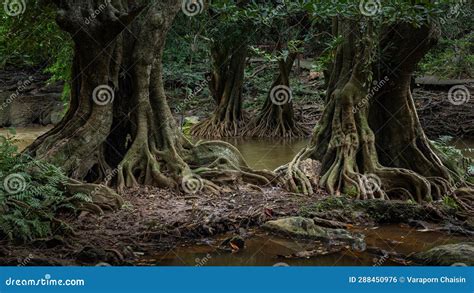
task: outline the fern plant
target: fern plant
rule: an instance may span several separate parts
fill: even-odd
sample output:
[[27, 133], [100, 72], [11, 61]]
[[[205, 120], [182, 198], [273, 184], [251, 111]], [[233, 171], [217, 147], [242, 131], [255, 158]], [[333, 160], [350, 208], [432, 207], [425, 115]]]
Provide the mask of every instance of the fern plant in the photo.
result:
[[53, 165], [39, 161], [18, 153], [14, 138], [0, 136], [0, 235], [12, 240], [30, 241], [34, 239], [49, 237], [66, 229], [65, 224], [56, 218], [60, 211], [76, 211], [75, 206], [78, 202], [91, 201], [87, 195], [79, 194], [68, 196], [64, 188], [67, 178], [60, 169]]
[[[474, 174], [474, 159], [464, 156], [462, 151], [451, 145], [452, 137], [448, 136], [441, 136], [436, 140], [431, 142], [434, 147], [437, 151], [438, 155], [444, 158], [444, 163], [448, 165], [452, 169], [457, 169], [461, 171], [459, 175], [462, 181], [467, 181], [472, 183]], [[470, 149], [467, 151], [471, 151]]]

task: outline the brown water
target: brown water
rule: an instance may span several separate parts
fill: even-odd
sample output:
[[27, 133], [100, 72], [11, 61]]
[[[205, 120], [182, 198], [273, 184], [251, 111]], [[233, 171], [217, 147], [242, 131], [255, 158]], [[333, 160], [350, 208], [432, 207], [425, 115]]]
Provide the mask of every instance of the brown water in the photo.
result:
[[15, 134], [13, 135], [9, 129], [0, 128], [0, 135], [5, 136], [14, 136], [15, 140], [17, 140], [16, 144], [20, 151], [27, 147], [30, 144], [38, 137], [46, 132], [52, 128], [52, 126], [37, 126], [39, 127], [34, 127], [18, 128], [14, 129]]
[[297, 153], [309, 143], [309, 139], [299, 139], [285, 140], [267, 139], [245, 138], [228, 138], [224, 140], [237, 147], [250, 166], [251, 167], [257, 169], [267, 169], [272, 170], [291, 161]]
[[[168, 251], [159, 253], [151, 257], [145, 257], [140, 264], [145, 265], [178, 266], [268, 266], [279, 265], [302, 266], [350, 266], [358, 265], [373, 266], [400, 265], [400, 263], [388, 258], [384, 258], [383, 255], [366, 252], [357, 252], [348, 247], [337, 252], [305, 258], [287, 258], [283, 257], [299, 252], [311, 250], [325, 246], [320, 243], [288, 239], [258, 231], [247, 240], [244, 249], [236, 253], [227, 252], [217, 249], [218, 244], [229, 235], [225, 235], [219, 238], [210, 240], [206, 243], [176, 247]], [[366, 242], [368, 247], [373, 247], [406, 255], [413, 252], [424, 251], [438, 245], [460, 242], [470, 240], [466, 237], [448, 235], [437, 232], [422, 232], [410, 227], [404, 227], [397, 225], [390, 225], [373, 229], [357, 230], [366, 234]]]

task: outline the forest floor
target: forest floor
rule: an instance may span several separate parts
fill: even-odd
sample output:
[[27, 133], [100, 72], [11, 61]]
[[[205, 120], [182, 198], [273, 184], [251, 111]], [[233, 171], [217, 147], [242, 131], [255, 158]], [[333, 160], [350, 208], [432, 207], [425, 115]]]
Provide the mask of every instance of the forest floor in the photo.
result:
[[84, 212], [76, 219], [69, 222], [74, 232], [68, 236], [39, 240], [29, 245], [1, 243], [0, 248], [0, 265], [21, 265], [26, 259], [29, 265], [94, 265], [102, 261], [115, 265], [131, 264], [140, 256], [168, 249], [172, 246], [196, 241], [201, 238], [233, 231], [238, 234], [240, 230], [257, 226], [272, 218], [297, 215], [301, 207], [321, 198], [322, 194], [307, 196], [287, 193], [279, 189], [265, 189], [263, 193], [241, 186], [238, 190], [217, 195], [198, 194], [192, 195], [178, 194], [173, 191], [146, 187], [127, 191], [122, 195], [126, 203], [121, 210], [114, 212], [109, 211], [102, 215], [96, 215]]
[[[48, 239], [40, 239], [28, 244], [0, 242], [0, 265], [47, 265], [142, 265], [144, 259], [150, 258], [158, 253], [169, 251], [177, 247], [205, 244], [211, 239], [220, 235], [232, 235], [246, 237], [247, 232], [259, 227], [267, 221], [294, 216], [301, 216], [312, 219], [319, 224], [330, 227], [335, 225], [349, 230], [354, 229], [371, 231], [381, 224], [394, 223], [403, 223], [425, 231], [441, 231], [444, 240], [462, 242], [471, 241], [474, 234], [474, 218], [457, 219], [444, 216], [438, 213], [446, 208], [440, 203], [422, 206], [412, 203], [392, 201], [355, 201], [345, 198], [326, 197], [323, 191], [311, 196], [289, 193], [277, 188], [263, 190], [262, 192], [241, 186], [234, 191], [215, 195], [200, 194], [191, 195], [179, 194], [174, 191], [146, 187], [128, 190], [122, 194], [125, 201], [123, 208], [117, 211], [108, 211], [101, 215], [83, 212], [76, 218], [62, 219], [70, 224], [73, 231], [70, 235], [58, 236]], [[380, 255], [383, 251], [376, 247], [370, 247], [371, 252]], [[397, 251], [392, 251], [395, 256], [399, 258]]]

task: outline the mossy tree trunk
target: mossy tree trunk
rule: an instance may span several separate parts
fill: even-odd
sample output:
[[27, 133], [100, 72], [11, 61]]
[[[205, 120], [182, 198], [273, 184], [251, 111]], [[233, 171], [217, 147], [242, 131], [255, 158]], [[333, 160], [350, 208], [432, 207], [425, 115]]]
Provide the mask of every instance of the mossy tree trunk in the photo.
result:
[[[410, 199], [420, 202], [438, 199], [449, 193], [454, 181], [455, 172], [447, 168], [430, 145], [420, 126], [409, 89], [410, 79], [417, 63], [436, 42], [437, 34], [433, 27], [424, 26], [417, 28], [407, 24], [386, 28], [379, 44], [382, 51], [388, 54], [381, 64], [389, 64], [385, 69], [366, 62], [372, 59], [373, 39], [364, 37], [371, 34], [370, 24], [362, 26], [357, 22], [339, 19], [335, 24], [338, 32], [344, 39], [338, 50], [329, 81], [327, 103], [321, 120], [315, 131], [310, 145], [298, 154], [292, 162], [279, 171], [285, 170], [288, 188], [312, 194], [313, 188], [310, 180], [299, 167], [300, 161], [310, 158], [321, 162], [321, 169], [318, 184], [333, 194], [345, 193], [361, 199], [387, 198]], [[375, 90], [367, 86], [372, 84], [372, 76], [376, 77], [373, 82], [378, 84], [383, 80], [388, 81]]]
[[258, 116], [251, 120], [246, 128], [244, 135], [256, 137], [278, 137], [289, 138], [306, 136], [310, 134], [309, 130], [298, 123], [295, 119], [292, 98], [293, 100], [293, 94], [290, 87], [290, 76], [294, 62], [298, 54], [291, 51], [285, 59], [281, 58], [278, 62], [279, 68], [279, 73], [272, 84], [265, 101], [259, 112]]
[[[206, 143], [194, 145], [188, 141], [178, 129], [167, 102], [162, 79], [162, 55], [167, 33], [180, 6], [180, 0], [166, 0], [150, 4], [144, 1], [136, 8], [128, 6], [128, 1], [113, 1], [104, 6], [103, 1], [82, 0], [78, 1], [58, 1], [60, 26], [72, 35], [75, 46], [73, 77], [73, 89], [68, 113], [60, 124], [34, 142], [26, 151], [34, 157], [48, 161], [62, 167], [67, 174], [74, 179], [98, 183], [112, 179], [119, 189], [145, 184], [163, 187], [184, 187], [184, 179], [197, 175], [191, 169], [190, 164], [204, 177], [211, 168], [214, 173], [231, 171], [234, 180], [242, 173], [253, 182], [269, 183], [272, 173], [253, 173], [236, 149], [225, 143]], [[111, 191], [92, 185], [76, 186], [77, 181], [73, 181], [77, 190], [89, 189], [94, 196], [99, 197], [101, 203], [105, 201], [103, 192], [98, 196], [96, 190], [107, 191], [110, 198], [114, 196]], [[89, 25], [82, 24], [89, 11], [102, 10], [98, 17], [92, 19]], [[198, 178], [196, 182], [213, 190], [218, 187], [212, 182]], [[108, 86], [104, 92], [96, 90]]]
[[211, 116], [193, 127], [190, 133], [194, 136], [218, 138], [223, 137], [231, 137], [240, 135], [242, 129], [245, 122], [244, 115], [242, 109], [242, 92], [247, 54], [248, 49], [247, 44], [235, 43], [231, 43], [235, 46], [216, 44], [211, 48], [212, 65], [211, 78], [209, 86], [212, 97], [216, 105], [214, 112]]

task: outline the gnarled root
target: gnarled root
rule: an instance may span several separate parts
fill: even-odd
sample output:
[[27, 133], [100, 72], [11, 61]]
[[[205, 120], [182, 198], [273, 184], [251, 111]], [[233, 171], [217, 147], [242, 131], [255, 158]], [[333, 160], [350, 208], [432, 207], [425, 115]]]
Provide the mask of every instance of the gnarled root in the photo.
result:
[[110, 188], [104, 185], [84, 183], [73, 179], [69, 179], [65, 186], [67, 193], [72, 194], [82, 193], [91, 196], [91, 203], [80, 203], [79, 208], [99, 214], [103, 214], [103, 210], [116, 210], [122, 207], [123, 203], [123, 198]]
[[260, 115], [248, 123], [248, 124], [242, 134], [243, 136], [258, 137], [275, 137], [284, 138], [305, 137], [309, 136], [311, 132], [310, 130], [296, 121], [292, 120], [289, 121], [284, 119], [281, 115], [277, 118], [272, 117], [271, 111], [267, 111]]
[[308, 176], [304, 171], [301, 165], [302, 162], [309, 158], [309, 155], [312, 153], [313, 149], [309, 148], [305, 148], [299, 152], [291, 162], [276, 169], [274, 172], [279, 175], [279, 177], [286, 189], [293, 192], [297, 192], [302, 193], [306, 195], [313, 194], [313, 188], [317, 188], [319, 184], [315, 181], [318, 179], [312, 176]]
[[226, 119], [222, 121], [218, 119], [214, 115], [193, 126], [191, 129], [191, 135], [197, 137], [210, 138], [214, 138], [233, 137], [240, 136], [243, 128], [246, 123], [246, 119], [240, 120], [232, 120]]
[[221, 185], [231, 185], [244, 182], [249, 184], [262, 186], [277, 185], [279, 181], [277, 177], [273, 172], [266, 170], [254, 170], [250, 168], [240, 153], [235, 147], [228, 143], [220, 141], [208, 141], [206, 142], [198, 142], [193, 148], [186, 161], [188, 162], [194, 173], [205, 179]]
[[462, 209], [462, 210], [466, 212], [470, 215], [474, 215], [474, 189], [471, 187], [463, 187], [463, 188], [456, 189], [452, 195], [452, 196], [456, 202]]
[[206, 193], [217, 194], [225, 187], [231, 187], [241, 183], [246, 183], [261, 186], [278, 185], [278, 180], [273, 172], [265, 170], [254, 170], [250, 168], [238, 150], [230, 144], [222, 141], [209, 141], [192, 144], [181, 136], [184, 143], [179, 147], [172, 144], [162, 150], [158, 150], [147, 147], [143, 142], [131, 147], [118, 169], [117, 184], [120, 191], [127, 187], [133, 187], [139, 184], [153, 185], [165, 188], [173, 188], [189, 193], [205, 192]]

